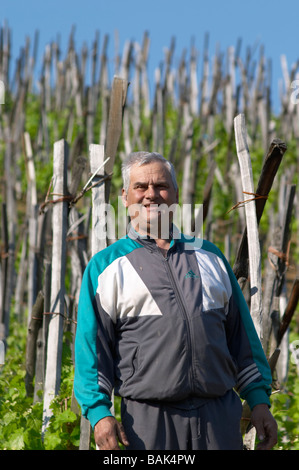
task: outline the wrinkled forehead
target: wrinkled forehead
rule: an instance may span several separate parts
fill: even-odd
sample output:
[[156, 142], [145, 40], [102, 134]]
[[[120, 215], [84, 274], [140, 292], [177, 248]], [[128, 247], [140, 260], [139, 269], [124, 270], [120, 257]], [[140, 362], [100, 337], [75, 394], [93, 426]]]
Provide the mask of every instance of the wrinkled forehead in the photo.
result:
[[152, 161], [152, 162], [140, 164], [136, 164], [132, 166], [130, 174], [130, 182], [132, 183], [136, 181], [136, 180], [146, 182], [165, 180], [172, 184], [171, 174], [167, 166], [160, 161]]

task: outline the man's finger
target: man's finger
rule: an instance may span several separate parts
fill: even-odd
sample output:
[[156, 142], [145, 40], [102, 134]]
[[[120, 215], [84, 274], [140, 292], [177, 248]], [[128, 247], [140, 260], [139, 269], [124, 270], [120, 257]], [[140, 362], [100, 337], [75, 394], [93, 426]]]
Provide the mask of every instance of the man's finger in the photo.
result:
[[119, 441], [125, 446], [128, 446], [129, 444], [129, 442], [125, 433], [122, 423], [118, 422], [117, 423], [117, 432]]
[[277, 442], [277, 430], [276, 423], [274, 422], [266, 422], [264, 426], [264, 434], [263, 436], [258, 434], [260, 442], [257, 447], [257, 450], [270, 450], [274, 447]]

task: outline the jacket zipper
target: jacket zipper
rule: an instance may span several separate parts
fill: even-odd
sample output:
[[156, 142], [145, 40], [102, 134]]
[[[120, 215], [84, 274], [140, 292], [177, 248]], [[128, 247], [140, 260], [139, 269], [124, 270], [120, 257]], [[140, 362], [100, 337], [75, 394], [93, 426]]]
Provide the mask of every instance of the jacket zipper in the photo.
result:
[[176, 284], [173, 272], [172, 273], [172, 268], [170, 264], [168, 254], [165, 258], [157, 246], [157, 248], [163, 258], [164, 262], [167, 267], [167, 271], [169, 272], [172, 286], [179, 304], [179, 307], [182, 313], [183, 317], [186, 322], [187, 339], [188, 343], [188, 348], [190, 352], [191, 360], [191, 366], [189, 370], [189, 376], [191, 388], [193, 390], [194, 379], [193, 372], [193, 352], [191, 334], [189, 321], [187, 312], [180, 292]]

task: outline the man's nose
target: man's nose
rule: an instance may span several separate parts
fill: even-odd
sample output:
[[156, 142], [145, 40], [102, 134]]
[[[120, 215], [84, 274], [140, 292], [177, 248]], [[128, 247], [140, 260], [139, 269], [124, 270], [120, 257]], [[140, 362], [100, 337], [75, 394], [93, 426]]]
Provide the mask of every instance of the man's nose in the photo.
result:
[[155, 187], [153, 185], [149, 185], [146, 192], [146, 198], [149, 199], [153, 200], [155, 199], [157, 195], [157, 191]]

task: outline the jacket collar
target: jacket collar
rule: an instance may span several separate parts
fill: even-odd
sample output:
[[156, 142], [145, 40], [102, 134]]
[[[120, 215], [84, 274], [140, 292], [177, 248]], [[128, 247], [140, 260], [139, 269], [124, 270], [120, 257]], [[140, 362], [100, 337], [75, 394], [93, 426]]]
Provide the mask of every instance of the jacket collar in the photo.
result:
[[[141, 244], [150, 249], [153, 249], [153, 247], [157, 247], [155, 240], [155, 239], [146, 234], [147, 235], [143, 235], [139, 233], [130, 225], [130, 227], [127, 236], [131, 239], [138, 241]], [[175, 244], [177, 239], [180, 239], [182, 235], [178, 229], [175, 225], [172, 225], [172, 227], [170, 233], [170, 240], [171, 238], [170, 248], [172, 248]]]

